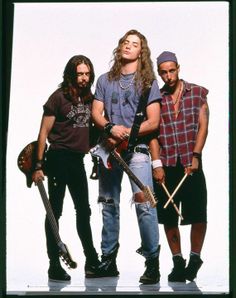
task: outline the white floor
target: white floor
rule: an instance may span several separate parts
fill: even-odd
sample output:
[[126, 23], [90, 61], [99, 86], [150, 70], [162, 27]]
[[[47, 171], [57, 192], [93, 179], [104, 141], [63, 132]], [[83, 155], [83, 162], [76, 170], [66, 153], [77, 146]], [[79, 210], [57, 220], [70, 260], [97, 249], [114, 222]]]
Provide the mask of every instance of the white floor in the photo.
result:
[[46, 277], [41, 279], [37, 277], [37, 282], [32, 281], [27, 283], [13, 286], [7, 291], [9, 295], [17, 294], [18, 295], [38, 294], [42, 295], [57, 294], [65, 295], [68, 294], [72, 295], [81, 294], [86, 295], [99, 294], [103, 295], [112, 294], [145, 294], [154, 295], [158, 293], [163, 294], [224, 294], [228, 293], [227, 287], [224, 285], [226, 281], [216, 282], [214, 286], [211, 280], [199, 278], [197, 281], [185, 283], [167, 283], [165, 275], [160, 282], [154, 285], [143, 285], [138, 283], [138, 279], [139, 275], [137, 273], [121, 272], [121, 276], [112, 278], [85, 279], [77, 273], [72, 273], [72, 279], [71, 284], [51, 282], [47, 282]]
[[117, 261], [121, 276], [112, 278], [106, 278], [88, 279], [84, 278], [83, 266], [84, 262], [84, 258], [81, 253], [79, 260], [79, 254], [71, 255], [78, 264], [77, 269], [68, 269], [67, 271], [71, 276], [71, 280], [70, 284], [62, 283], [48, 282], [47, 277], [47, 257], [41, 252], [44, 257], [35, 255], [35, 251], [31, 251], [27, 262], [27, 254], [21, 256], [21, 267], [18, 259], [18, 267], [14, 267], [9, 268], [9, 275], [7, 289], [8, 294], [15, 294], [19, 295], [36, 294], [44, 295], [55, 294], [60, 294], [62, 295], [69, 294], [73, 295], [78, 294], [128, 294], [152, 294], [161, 293], [166, 294], [173, 293], [184, 294], [188, 293], [195, 294], [223, 294], [229, 292], [226, 261], [223, 256], [216, 260], [205, 252], [203, 257], [204, 261], [197, 278], [194, 282], [178, 283], [168, 283], [167, 276], [170, 273], [172, 266], [171, 258], [166, 244], [163, 245], [160, 257], [160, 264], [161, 278], [160, 283], [153, 285], [143, 285], [138, 282], [140, 276], [144, 270], [144, 259], [129, 248], [133, 245], [123, 244], [120, 249]]
[[[143, 285], [138, 282], [140, 276], [144, 271], [141, 260], [136, 264], [131, 261], [125, 260], [126, 266], [120, 262], [120, 256], [118, 259], [118, 264], [120, 271], [120, 277], [108, 278], [86, 279], [83, 274], [83, 265], [81, 262], [78, 269], [68, 271], [72, 278], [71, 282], [68, 284], [64, 283], [48, 282], [46, 273], [47, 267], [44, 260], [38, 260], [35, 264], [35, 269], [32, 273], [31, 265], [28, 272], [24, 269], [24, 275], [18, 274], [18, 277], [11, 277], [8, 284], [8, 294], [15, 294], [19, 295], [36, 294], [44, 295], [55, 294], [59, 294], [63, 295], [68, 294], [72, 295], [79, 294], [104, 294], [155, 294], [160, 293], [167, 294], [171, 293], [186, 294], [221, 294], [228, 293], [228, 275], [222, 276], [222, 272], [213, 271], [214, 266], [211, 265], [210, 260], [203, 265], [199, 272], [198, 277], [194, 282], [180, 283], [167, 283], [167, 275], [170, 271], [169, 262], [161, 261], [161, 278], [160, 283], [153, 285]], [[42, 265], [43, 262], [44, 266], [38, 266]], [[168, 266], [165, 265], [167, 262]]]
[[[139, 284], [139, 278], [145, 270], [144, 263], [144, 258], [136, 253], [136, 249], [140, 247], [140, 239], [134, 207], [130, 205], [131, 192], [127, 177], [124, 176], [121, 198], [121, 206], [120, 247], [117, 260], [120, 277], [114, 278], [84, 279], [84, 258], [81, 245], [76, 232], [75, 223], [75, 213], [68, 191], [65, 198], [63, 215], [60, 221], [60, 233], [62, 240], [68, 247], [72, 257], [78, 264], [78, 268], [67, 271], [71, 276], [71, 284], [48, 283], [47, 277], [48, 261], [46, 253], [44, 229], [44, 221], [45, 211], [37, 187], [26, 188], [25, 179], [18, 169], [14, 174], [16, 178], [14, 187], [8, 181], [7, 194], [7, 293], [21, 295], [32, 294], [72, 294], [130, 294], [183, 293], [223, 294], [229, 292], [229, 264], [227, 202], [221, 205], [221, 213], [213, 200], [209, 200], [209, 223], [202, 254], [203, 264], [195, 282], [179, 283], [168, 283], [167, 277], [172, 268], [172, 261], [170, 252], [161, 224], [160, 228], [160, 242], [161, 246], [160, 259], [160, 265], [161, 279], [159, 284], [147, 286]], [[90, 202], [92, 211], [91, 222], [95, 247], [100, 255], [100, 248], [102, 221], [101, 210], [97, 202], [97, 182], [89, 179]], [[188, 260], [189, 250], [189, 226], [181, 227], [183, 256]], [[87, 172], [89, 176], [91, 170], [90, 157], [86, 160]], [[10, 170], [8, 177], [11, 177]]]

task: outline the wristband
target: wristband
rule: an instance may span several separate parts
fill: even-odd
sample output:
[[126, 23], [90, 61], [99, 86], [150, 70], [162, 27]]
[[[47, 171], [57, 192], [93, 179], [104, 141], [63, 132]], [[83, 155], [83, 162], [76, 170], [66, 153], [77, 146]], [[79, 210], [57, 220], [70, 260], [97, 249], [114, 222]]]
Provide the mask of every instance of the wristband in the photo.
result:
[[37, 171], [37, 170], [41, 170], [43, 165], [43, 160], [37, 160], [37, 162], [36, 162], [34, 170]]
[[201, 160], [201, 153], [193, 152], [193, 157], [198, 158], [196, 159]]
[[154, 169], [158, 167], [162, 167], [163, 165], [161, 160], [159, 159], [155, 160], [153, 160], [152, 163], [152, 168]]
[[104, 133], [108, 136], [112, 135], [111, 134], [111, 131], [113, 127], [115, 124], [110, 122], [109, 122], [105, 124], [104, 129]]

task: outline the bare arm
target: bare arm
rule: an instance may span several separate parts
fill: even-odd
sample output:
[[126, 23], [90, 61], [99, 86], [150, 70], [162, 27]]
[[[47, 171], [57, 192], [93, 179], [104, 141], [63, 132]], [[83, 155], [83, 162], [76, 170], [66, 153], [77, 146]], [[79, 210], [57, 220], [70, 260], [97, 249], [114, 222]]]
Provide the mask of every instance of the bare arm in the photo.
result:
[[199, 128], [196, 140], [196, 143], [194, 148], [194, 152], [196, 152], [201, 153], [205, 144], [208, 133], [209, 114], [209, 108], [207, 103], [204, 103], [201, 108], [200, 110], [199, 117]]
[[[46, 142], [48, 135], [52, 128], [55, 121], [55, 116], [43, 116], [42, 118], [41, 125], [38, 137], [37, 159], [39, 161], [43, 159], [44, 149], [45, 151]], [[32, 178], [35, 183], [39, 180], [44, 178], [44, 175], [42, 170], [39, 170], [34, 172]]]
[[[207, 103], [204, 103], [201, 108], [200, 110], [199, 117], [199, 129], [197, 134], [196, 141], [193, 152], [201, 153], [204, 147], [208, 133], [209, 115], [209, 108]], [[185, 172], [191, 173], [197, 170], [199, 166], [199, 160], [195, 157], [193, 157], [192, 162], [192, 166], [186, 168]]]
[[104, 127], [107, 122], [108, 124], [108, 120], [105, 119], [104, 114], [104, 103], [100, 101], [95, 99], [93, 102], [92, 107], [92, 118], [97, 127], [102, 130]]
[[149, 143], [149, 147], [151, 158], [151, 160], [156, 160], [160, 159], [160, 146], [158, 141], [157, 138], [153, 138]]
[[[92, 107], [92, 117], [94, 122], [99, 129], [103, 130], [105, 125], [109, 122], [104, 116], [104, 103], [100, 101], [95, 99], [93, 102]], [[108, 138], [111, 140], [112, 144], [114, 144], [123, 140], [127, 138], [127, 136], [130, 132], [130, 129], [122, 125], [115, 125], [112, 127], [111, 134], [111, 138]]]
[[[152, 161], [157, 161], [158, 159], [160, 164], [160, 146], [158, 141], [157, 138], [153, 138], [149, 143], [149, 147]], [[155, 180], [159, 183], [165, 183], [165, 173], [163, 168], [161, 164], [160, 165], [153, 168], [153, 176]]]
[[157, 102], [151, 103], [153, 104], [148, 105], [146, 109], [147, 119], [141, 124], [139, 132], [139, 136], [143, 136], [153, 132], [154, 131], [158, 128], [160, 121], [160, 104]]

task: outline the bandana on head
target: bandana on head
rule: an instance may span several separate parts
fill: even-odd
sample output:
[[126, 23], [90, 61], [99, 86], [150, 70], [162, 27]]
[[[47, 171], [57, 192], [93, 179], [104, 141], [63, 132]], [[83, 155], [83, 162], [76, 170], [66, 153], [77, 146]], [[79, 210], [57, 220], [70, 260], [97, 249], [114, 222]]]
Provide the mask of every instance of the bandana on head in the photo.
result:
[[158, 67], [161, 63], [165, 62], [170, 61], [176, 62], [178, 65], [178, 63], [175, 53], [169, 52], [170, 51], [165, 51], [161, 53], [157, 58], [157, 65]]

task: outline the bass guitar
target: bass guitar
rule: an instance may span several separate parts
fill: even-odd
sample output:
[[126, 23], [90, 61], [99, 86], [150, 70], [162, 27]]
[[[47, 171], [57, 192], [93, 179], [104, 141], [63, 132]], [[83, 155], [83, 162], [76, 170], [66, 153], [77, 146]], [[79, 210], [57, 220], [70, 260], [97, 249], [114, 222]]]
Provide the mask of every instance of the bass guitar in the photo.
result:
[[[42, 179], [36, 184], [40, 193], [46, 211], [46, 215], [48, 219], [59, 250], [59, 255], [63, 262], [70, 268], [77, 268], [77, 263], [73, 261], [68, 249], [66, 245], [62, 241], [60, 237], [57, 223], [52, 209], [49, 201]], [[37, 140], [27, 145], [20, 153], [17, 160], [18, 168], [25, 174], [27, 187], [30, 188], [33, 182], [32, 180], [32, 176], [35, 166], [36, 162], [37, 146]]]
[[141, 190], [144, 194], [146, 200], [150, 202], [150, 203], [153, 208], [156, 207], [157, 203], [157, 199], [152, 191], [149, 186], [145, 186], [133, 172], [132, 172], [127, 164], [121, 156], [120, 153], [127, 148], [127, 141], [125, 140], [117, 146], [117, 148], [110, 150], [105, 146], [104, 142], [102, 142], [91, 149], [90, 150], [91, 155], [94, 156], [99, 157], [102, 161], [105, 167], [109, 169], [111, 165], [109, 161], [110, 156], [114, 157], [119, 164], [122, 168], [127, 174]]

